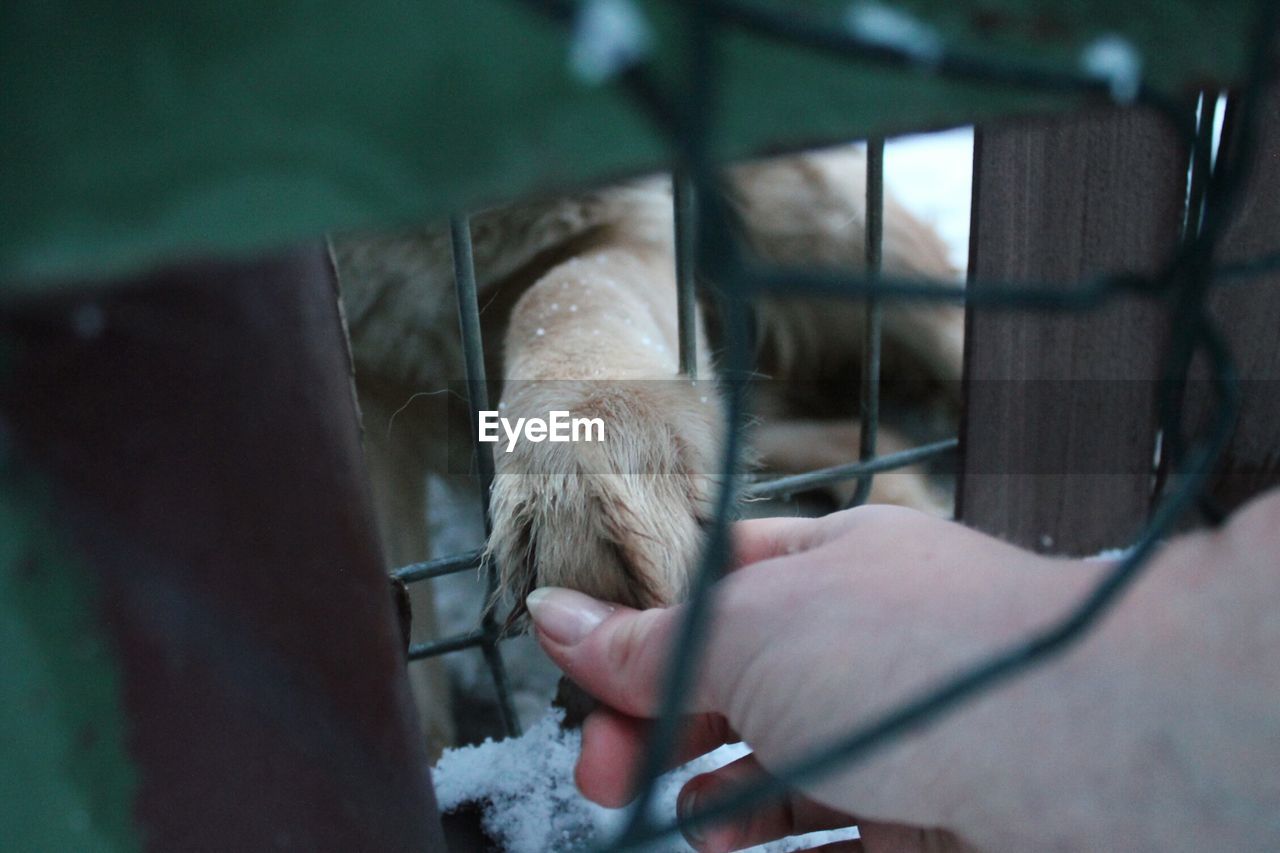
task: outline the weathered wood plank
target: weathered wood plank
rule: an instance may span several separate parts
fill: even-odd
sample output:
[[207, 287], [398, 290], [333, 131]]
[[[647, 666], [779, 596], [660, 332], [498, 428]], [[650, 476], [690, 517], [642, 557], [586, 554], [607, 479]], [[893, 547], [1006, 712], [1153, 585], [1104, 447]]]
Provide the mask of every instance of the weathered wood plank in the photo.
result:
[[[1057, 552], [1086, 553], [1121, 545], [1140, 527], [1148, 512], [1156, 425], [1155, 386], [1163, 335], [1160, 312], [1153, 305], [1129, 299], [1083, 314], [1012, 313], [992, 309], [970, 310], [967, 320], [966, 405], [962, 429], [964, 468], [958, 487], [958, 513], [964, 521], [1028, 547]], [[1182, 213], [1186, 164], [1183, 148], [1154, 116], [1137, 112], [1104, 111], [1086, 116], [1026, 126], [981, 131], [977, 136], [970, 267], [973, 283], [1003, 279], [1042, 281], [1059, 287], [1103, 271], [1151, 271], [1176, 245]]]
[[[414, 724], [400, 634], [376, 538], [333, 274], [322, 246], [244, 264], [204, 263], [171, 268], [120, 285], [105, 297], [72, 290], [0, 313], [6, 356], [0, 375], [0, 420], [5, 427], [4, 496], [13, 498], [17, 469], [49, 495], [49, 523], [84, 566], [80, 578], [43, 559], [31, 568], [50, 593], [38, 603], [55, 612], [71, 597], [87, 599], [92, 614], [69, 637], [53, 639], [79, 657], [97, 631], [114, 658], [131, 766], [80, 763], [112, 721], [94, 721], [70, 732], [73, 752], [44, 776], [87, 792], [84, 832], [72, 846], [58, 846], [67, 817], [41, 805], [8, 849], [134, 849], [133, 845], [85, 842], [98, 826], [130, 826], [141, 850], [440, 850], [445, 848], [433, 803], [423, 739]], [[48, 695], [31, 697], [27, 716], [56, 716], [65, 684], [86, 677], [77, 665], [62, 668]], [[29, 663], [4, 656], [0, 676], [12, 683]]]

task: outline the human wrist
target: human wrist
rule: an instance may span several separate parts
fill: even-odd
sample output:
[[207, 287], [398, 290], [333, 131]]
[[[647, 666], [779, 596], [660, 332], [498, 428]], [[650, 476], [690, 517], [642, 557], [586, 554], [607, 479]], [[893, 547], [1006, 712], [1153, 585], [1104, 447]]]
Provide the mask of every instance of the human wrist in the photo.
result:
[[1280, 498], [1273, 496], [1246, 507], [1219, 530], [1181, 536], [1162, 546], [1111, 609], [1062, 660], [1066, 695], [1089, 699], [1075, 703], [1079, 761], [1063, 779], [1062, 794], [1072, 790], [1100, 844], [1119, 837], [1133, 838], [1154, 849], [1252, 848], [1270, 830], [1269, 840], [1280, 841], [1274, 810], [1280, 791], [1274, 767], [1279, 759], [1280, 727], [1274, 712], [1274, 689], [1280, 678], [1274, 650], [1280, 646], [1280, 621], [1274, 616], [1276, 555], [1280, 552]]

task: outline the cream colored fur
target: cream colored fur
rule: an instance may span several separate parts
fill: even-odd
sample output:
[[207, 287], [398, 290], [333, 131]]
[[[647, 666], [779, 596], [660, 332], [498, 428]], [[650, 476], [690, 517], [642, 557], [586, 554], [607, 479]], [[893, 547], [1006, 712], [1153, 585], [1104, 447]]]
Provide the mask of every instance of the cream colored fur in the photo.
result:
[[[505, 341], [505, 404], [509, 416], [544, 416], [553, 409], [604, 420], [604, 441], [598, 443], [518, 444], [512, 452], [497, 452], [490, 551], [516, 604], [536, 585], [567, 586], [634, 607], [658, 606], [681, 598], [698, 546], [702, 524], [708, 520], [722, 424], [712, 382], [678, 381], [675, 285], [669, 240], [645, 241], [611, 230], [597, 246], [553, 269], [525, 293], [514, 308]], [[706, 341], [701, 337], [702, 374], [711, 374]]]
[[[606, 420], [606, 441], [598, 444], [520, 443], [510, 454], [497, 447], [490, 551], [514, 604], [534, 585], [566, 585], [637, 607], [669, 603], [682, 597], [710, 510], [724, 429], [703, 317], [698, 328], [701, 381], [678, 380], [670, 182], [655, 178], [592, 192], [489, 210], [472, 218], [472, 229], [489, 375], [503, 377], [503, 415], [513, 418], [562, 410]], [[348, 314], [375, 496], [391, 565], [425, 559], [425, 476], [447, 468], [447, 434], [468, 435], [469, 423], [449, 420], [449, 384], [462, 378], [448, 230], [437, 226], [377, 237], [335, 238], [333, 254]], [[864, 163], [860, 151], [847, 147], [740, 166], [731, 172], [733, 198], [751, 245], [766, 260], [857, 269], [864, 257]], [[761, 370], [776, 379], [853, 378], [861, 349], [862, 307], [842, 300], [768, 300], [757, 307]], [[891, 307], [885, 316], [885, 369], [948, 382], [959, 379], [962, 351], [960, 312], [953, 307]], [[856, 421], [817, 421], [793, 400], [771, 399], [757, 437], [763, 463], [783, 473], [849, 460], [857, 447]], [[940, 240], [890, 198], [885, 207], [884, 267], [888, 272], [955, 280]], [[437, 747], [450, 740], [445, 683], [438, 671], [416, 665], [410, 671], [429, 736]], [[940, 510], [940, 504], [918, 471], [876, 478], [872, 499]], [[428, 584], [413, 589], [417, 638], [432, 630]], [[892, 449], [897, 439], [888, 431], [883, 442]]]

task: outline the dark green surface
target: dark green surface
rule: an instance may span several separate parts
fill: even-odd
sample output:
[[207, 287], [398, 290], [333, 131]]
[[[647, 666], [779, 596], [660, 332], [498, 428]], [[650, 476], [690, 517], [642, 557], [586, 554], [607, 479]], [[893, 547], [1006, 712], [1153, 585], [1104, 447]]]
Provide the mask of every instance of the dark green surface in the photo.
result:
[[[406, 223], [456, 209], [659, 166], [666, 147], [613, 87], [597, 88], [577, 80], [567, 68], [565, 32], [513, 0], [316, 2], [162, 2], [147, 4], [21, 1], [0, 6], [0, 78], [3, 82], [0, 188], [5, 214], [0, 233], [0, 279], [10, 293], [38, 286], [33, 277], [117, 274], [180, 254], [238, 252], [276, 245], [330, 229]], [[727, 41], [728, 70], [717, 148], [725, 156], [882, 131], [940, 127], [994, 115], [1070, 106], [1068, 98], [949, 82], [914, 71], [891, 73], [733, 35]], [[947, 3], [906, 2], [945, 31], [947, 44], [991, 57], [998, 47], [1011, 57], [1074, 68], [1082, 46], [1102, 33], [1123, 32], [1143, 54], [1148, 79], [1167, 91], [1236, 78], [1254, 7], [1247, 2], [1044, 2], [955, 0]], [[669, 84], [679, 80], [673, 3], [644, 3], [662, 43], [660, 77]], [[838, 22], [847, 3], [771, 1], [767, 5]]]
[[119, 674], [109, 646], [99, 633], [94, 578], [65, 545], [67, 532], [58, 530], [45, 514], [48, 503], [44, 490], [30, 477], [16, 470], [12, 462], [0, 458], [0, 683], [0, 846], [9, 851], [124, 851], [140, 849], [139, 830], [132, 822], [135, 771], [124, 747], [125, 728]]

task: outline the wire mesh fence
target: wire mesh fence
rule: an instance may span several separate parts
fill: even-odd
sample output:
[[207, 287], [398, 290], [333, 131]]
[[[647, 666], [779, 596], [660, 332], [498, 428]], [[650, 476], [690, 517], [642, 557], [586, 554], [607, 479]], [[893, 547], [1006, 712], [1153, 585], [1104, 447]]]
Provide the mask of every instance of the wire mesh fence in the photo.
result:
[[[688, 76], [678, 88], [662, 85], [641, 59], [618, 69], [618, 82], [668, 141], [673, 156], [680, 372], [696, 375], [695, 306], [700, 298], [713, 306], [722, 329], [721, 371], [728, 428], [723, 447], [722, 477], [699, 571], [691, 584], [685, 618], [669, 665], [660, 713], [652, 727], [629, 820], [608, 849], [633, 849], [675, 830], [703, 824], [780, 794], [787, 788], [854, 761], [1060, 652], [1087, 632], [1142, 571], [1153, 550], [1188, 511], [1197, 508], [1213, 524], [1225, 515], [1204, 489], [1230, 434], [1241, 402], [1233, 356], [1206, 306], [1211, 282], [1237, 282], [1280, 267], [1280, 250], [1246, 260], [1219, 264], [1214, 255], [1247, 179], [1257, 144], [1259, 100], [1270, 77], [1278, 7], [1262, 2], [1246, 83], [1230, 93], [1222, 146], [1215, 159], [1211, 108], [1200, 109], [1134, 81], [1084, 71], [1071, 73], [937, 49], [925, 55], [907, 45], [897, 47], [743, 2], [688, 3], [685, 25]], [[834, 482], [857, 482], [849, 505], [865, 502], [875, 475], [956, 451], [960, 440], [952, 438], [877, 456], [883, 307], [894, 300], [966, 302], [992, 309], [1087, 311], [1129, 294], [1168, 305], [1168, 335], [1159, 392], [1162, 467], [1169, 485], [1140, 536], [1097, 586], [1063, 619], [936, 685], [837, 740], [674, 825], [655, 825], [649, 809], [657, 781], [674, 752], [679, 717], [713, 614], [712, 588], [728, 561], [728, 523], [739, 498], [783, 496]], [[881, 275], [884, 139], [868, 141], [866, 266], [860, 274], [762, 264], [741, 246], [708, 145], [716, 130], [717, 39], [733, 28], [859, 62], [910, 71], [916, 69], [996, 87], [1077, 92], [1099, 102], [1145, 106], [1161, 117], [1186, 147], [1188, 176], [1183, 232], [1175, 251], [1153, 274], [1104, 274], [1064, 287], [1029, 281], [982, 282], [962, 290], [944, 282], [908, 280]], [[862, 431], [856, 461], [804, 474], [745, 484], [739, 470], [748, 379], [752, 371], [749, 321], [751, 300], [761, 297], [817, 296], [864, 300], [867, 306], [859, 410]], [[473, 430], [488, 405], [475, 279], [467, 220], [459, 216], [451, 222], [460, 325]], [[410, 661], [480, 647], [493, 679], [505, 734], [519, 734], [503, 663], [501, 623], [485, 608], [471, 632], [411, 646]], [[393, 576], [408, 583], [479, 568], [491, 596], [498, 576], [481, 549], [399, 568]], [[1209, 364], [1214, 403], [1207, 428], [1187, 436], [1182, 403], [1187, 376], [1196, 357]], [[489, 532], [488, 496], [495, 472], [490, 449], [473, 440], [475, 469]], [[582, 8], [573, 2], [526, 0], [526, 5], [571, 28]], [[1219, 93], [1204, 93], [1206, 108]]]

